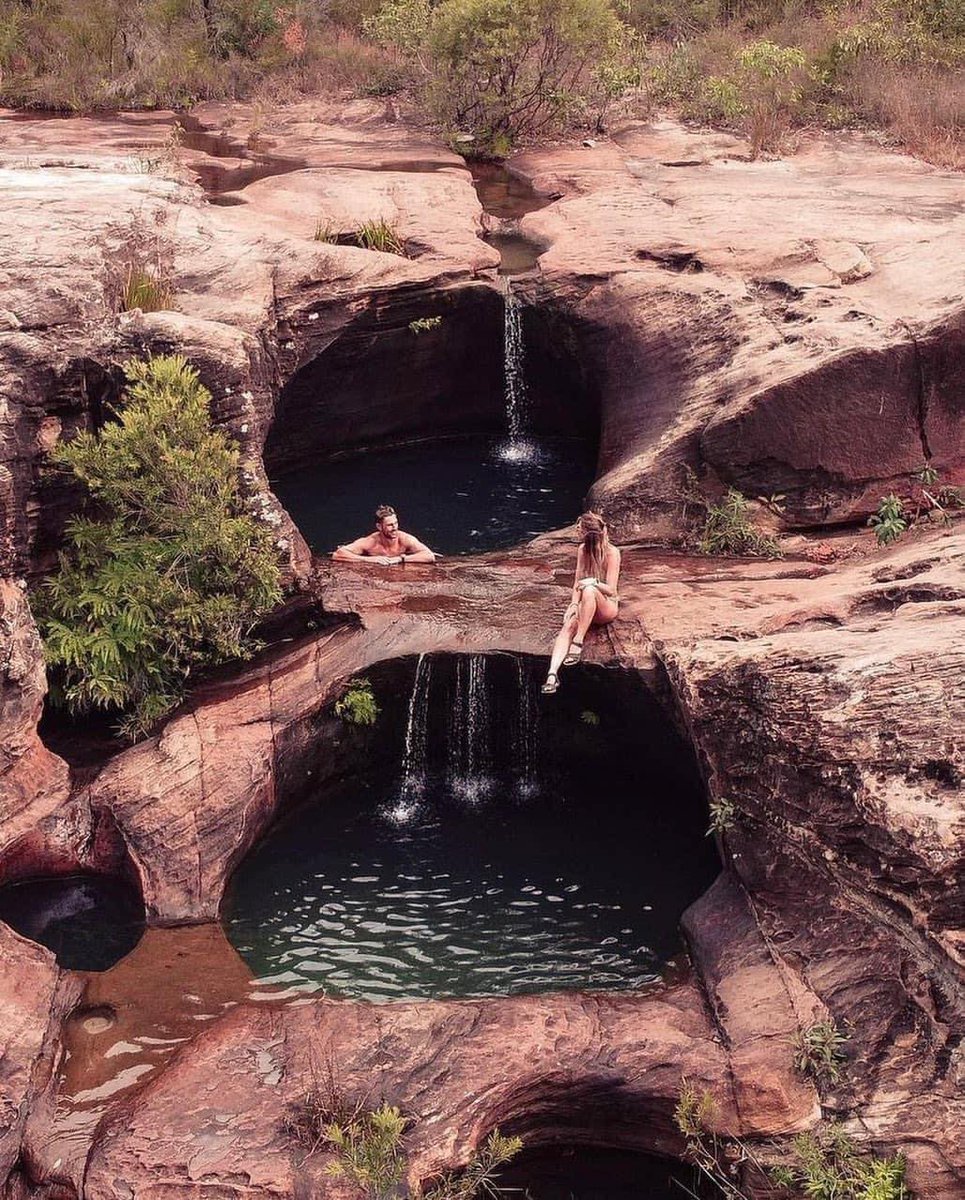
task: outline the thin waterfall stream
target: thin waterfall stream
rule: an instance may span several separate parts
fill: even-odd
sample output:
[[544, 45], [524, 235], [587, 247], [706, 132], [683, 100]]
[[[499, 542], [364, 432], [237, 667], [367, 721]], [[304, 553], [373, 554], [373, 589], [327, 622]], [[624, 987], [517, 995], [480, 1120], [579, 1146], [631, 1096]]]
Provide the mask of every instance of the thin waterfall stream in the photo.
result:
[[511, 283], [508, 279], [504, 286], [504, 389], [506, 413], [507, 439], [498, 446], [497, 453], [504, 461], [512, 463], [528, 463], [538, 456], [538, 447], [528, 436], [527, 390], [525, 372], [525, 348], [521, 303], [513, 291]]

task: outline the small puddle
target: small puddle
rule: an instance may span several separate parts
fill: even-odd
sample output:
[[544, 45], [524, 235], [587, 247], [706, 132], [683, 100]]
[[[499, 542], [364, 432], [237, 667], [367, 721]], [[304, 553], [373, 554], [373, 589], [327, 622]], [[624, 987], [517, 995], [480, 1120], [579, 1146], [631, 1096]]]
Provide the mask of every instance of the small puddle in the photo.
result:
[[527, 181], [513, 174], [500, 163], [474, 162], [469, 165], [477, 195], [485, 213], [499, 222], [499, 226], [486, 234], [484, 240], [500, 252], [501, 260], [498, 274], [505, 277], [518, 276], [536, 269], [544, 248], [519, 232], [518, 222], [524, 216], [552, 204], [552, 198], [538, 194]]
[[93, 1131], [111, 1104], [147, 1080], [212, 1020], [249, 997], [253, 975], [228, 942], [219, 924], [148, 929], [135, 949], [108, 971], [88, 975], [83, 998], [65, 1022], [54, 1135], [46, 1156], [69, 1164], [84, 1160]]

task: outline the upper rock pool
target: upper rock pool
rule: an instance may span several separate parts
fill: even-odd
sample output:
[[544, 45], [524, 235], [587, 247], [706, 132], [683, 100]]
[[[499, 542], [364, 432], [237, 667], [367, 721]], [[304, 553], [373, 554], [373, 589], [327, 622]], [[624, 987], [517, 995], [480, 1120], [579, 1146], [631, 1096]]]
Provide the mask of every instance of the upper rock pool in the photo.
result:
[[441, 554], [477, 553], [516, 545], [540, 533], [570, 524], [582, 510], [584, 497], [593, 478], [596, 458], [593, 445], [576, 438], [509, 439], [480, 436], [412, 444], [355, 454], [296, 469], [272, 480], [273, 489], [315, 552], [323, 554], [372, 530], [374, 507], [387, 502], [398, 510], [402, 527]]

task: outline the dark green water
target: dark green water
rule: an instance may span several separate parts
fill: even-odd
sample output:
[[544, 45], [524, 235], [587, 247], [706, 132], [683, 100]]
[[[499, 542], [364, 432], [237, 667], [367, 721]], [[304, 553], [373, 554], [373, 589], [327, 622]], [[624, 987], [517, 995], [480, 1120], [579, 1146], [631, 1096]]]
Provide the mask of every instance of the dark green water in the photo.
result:
[[694, 1168], [668, 1160], [644, 1154], [612, 1150], [575, 1150], [559, 1147], [525, 1151], [501, 1173], [498, 1184], [508, 1195], [524, 1200], [686, 1200], [687, 1196], [709, 1197], [709, 1193], [702, 1190]]
[[106, 971], [137, 945], [144, 930], [144, 911], [137, 895], [129, 886], [102, 876], [76, 875], [19, 882], [0, 888], [0, 918], [18, 932], [53, 951], [60, 966], [71, 970]]
[[653, 981], [680, 948], [679, 916], [711, 881], [719, 868], [706, 829], [706, 808], [693, 762], [648, 692], [618, 671], [571, 671], [556, 698], [538, 696], [538, 665], [507, 657], [440, 657], [422, 660], [416, 694], [386, 695], [372, 674], [383, 715], [372, 736], [395, 741], [390, 769], [365, 771], [363, 750], [358, 777], [312, 797], [278, 826], [237, 870], [222, 911], [229, 937], [263, 983], [381, 1001], [448, 996], [476, 996], [580, 988], [627, 988]]
[[551, 438], [506, 440], [479, 437], [423, 443], [367, 452], [298, 469], [271, 481], [278, 497], [316, 553], [325, 553], [374, 529], [373, 512], [379, 504], [388, 503], [397, 509], [402, 527], [442, 554], [474, 553], [511, 546], [546, 531], [570, 524], [582, 511], [584, 497], [595, 475], [595, 447], [578, 439]]

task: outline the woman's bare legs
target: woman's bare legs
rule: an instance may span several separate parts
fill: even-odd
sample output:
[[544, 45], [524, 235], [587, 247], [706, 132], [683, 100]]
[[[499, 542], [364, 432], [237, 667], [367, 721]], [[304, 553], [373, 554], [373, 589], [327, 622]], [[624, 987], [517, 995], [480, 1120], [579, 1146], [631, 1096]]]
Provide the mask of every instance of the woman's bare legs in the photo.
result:
[[558, 675], [560, 667], [569, 650], [572, 641], [577, 628], [577, 616], [565, 617], [561, 630], [555, 640], [552, 651], [550, 664], [547, 677]]

